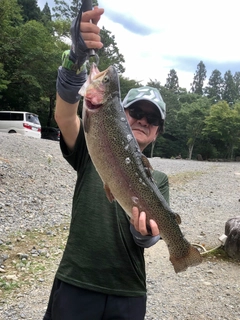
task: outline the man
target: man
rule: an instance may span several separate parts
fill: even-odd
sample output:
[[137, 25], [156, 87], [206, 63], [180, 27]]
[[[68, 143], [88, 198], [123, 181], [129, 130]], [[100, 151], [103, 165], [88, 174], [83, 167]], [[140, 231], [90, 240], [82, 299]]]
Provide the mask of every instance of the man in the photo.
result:
[[[131, 220], [119, 205], [108, 201], [100, 178], [95, 169], [88, 153], [84, 136], [81, 121], [77, 114], [79, 97], [78, 91], [85, 81], [86, 71], [81, 64], [77, 72], [71, 69], [71, 63], [76, 57], [76, 52], [81, 55], [80, 60], [84, 63], [86, 48], [101, 48], [102, 44], [99, 36], [100, 31], [96, 24], [104, 10], [96, 7], [92, 11], [84, 12], [80, 25], [81, 36], [85, 42], [78, 45], [75, 34], [72, 35], [74, 52], [64, 56], [63, 66], [59, 68], [57, 83], [57, 99], [55, 117], [61, 131], [60, 145], [64, 157], [77, 172], [77, 180], [73, 198], [72, 215], [69, 235], [65, 250], [55, 278], [44, 320], [101, 320], [120, 319], [143, 320], [146, 312], [146, 281], [143, 248], [151, 246], [160, 239], [158, 227], [154, 220], [150, 221], [151, 234], [149, 235], [146, 224], [146, 214], [133, 207]], [[130, 90], [123, 102], [127, 118], [141, 150], [151, 143], [163, 129], [165, 114], [165, 105], [158, 90], [148, 87]], [[161, 192], [168, 202], [169, 199], [168, 179], [166, 175], [155, 171], [153, 175]]]

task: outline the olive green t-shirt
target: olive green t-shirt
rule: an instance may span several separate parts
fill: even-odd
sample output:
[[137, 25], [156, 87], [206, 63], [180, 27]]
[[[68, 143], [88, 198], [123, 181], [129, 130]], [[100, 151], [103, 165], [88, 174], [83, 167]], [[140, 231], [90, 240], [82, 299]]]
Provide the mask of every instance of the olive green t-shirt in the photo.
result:
[[[116, 201], [110, 203], [107, 198], [104, 190], [102, 181], [97, 173], [88, 153], [84, 136], [82, 126], [73, 152], [69, 154], [68, 150], [62, 138], [60, 144], [64, 156], [69, 163], [77, 172], [77, 179], [73, 198], [70, 231], [65, 250], [59, 267], [56, 276], [58, 279], [79, 287], [103, 293], [127, 296], [140, 296], [146, 294], [146, 281], [144, 255], [143, 248], [136, 245], [130, 230], [130, 225], [129, 218]], [[169, 201], [168, 177], [163, 173], [154, 171], [153, 175], [160, 190], [167, 201]]]

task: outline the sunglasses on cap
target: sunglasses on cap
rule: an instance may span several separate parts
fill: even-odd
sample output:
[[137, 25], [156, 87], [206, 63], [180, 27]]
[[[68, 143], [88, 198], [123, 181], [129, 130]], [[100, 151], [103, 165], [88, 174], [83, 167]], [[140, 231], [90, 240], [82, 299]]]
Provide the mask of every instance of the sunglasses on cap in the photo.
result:
[[140, 120], [145, 117], [148, 123], [149, 124], [155, 126], [159, 126], [161, 125], [163, 121], [162, 121], [161, 117], [153, 113], [148, 113], [144, 111], [139, 108], [134, 107], [134, 108], [129, 107], [128, 109], [129, 115], [133, 118], [137, 120]]

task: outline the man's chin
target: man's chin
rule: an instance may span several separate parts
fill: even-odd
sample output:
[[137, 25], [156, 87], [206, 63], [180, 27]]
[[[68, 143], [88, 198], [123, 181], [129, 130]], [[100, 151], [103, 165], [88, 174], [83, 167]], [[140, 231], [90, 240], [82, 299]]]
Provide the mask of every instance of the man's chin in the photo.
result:
[[146, 143], [146, 137], [147, 137], [145, 133], [139, 130], [133, 130], [134, 137], [135, 137], [139, 145], [141, 150], [143, 151], [144, 147], [145, 148], [147, 144]]
[[132, 130], [134, 134], [135, 135], [140, 136], [144, 137], [142, 136], [146, 137], [146, 133], [143, 131], [138, 129], [134, 129]]

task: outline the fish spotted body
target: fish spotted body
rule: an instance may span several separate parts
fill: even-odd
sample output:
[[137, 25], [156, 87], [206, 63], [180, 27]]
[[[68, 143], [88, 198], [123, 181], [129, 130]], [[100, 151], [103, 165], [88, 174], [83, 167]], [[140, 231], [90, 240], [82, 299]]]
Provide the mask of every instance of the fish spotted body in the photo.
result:
[[[202, 262], [202, 258], [198, 250], [189, 243], [184, 237], [178, 225], [181, 221], [180, 217], [172, 211], [157, 187], [151, 174], [151, 167], [147, 159], [142, 154], [128, 122], [123, 108], [121, 103], [119, 79], [118, 74], [115, 68], [111, 66], [106, 70], [98, 74], [93, 65], [88, 81], [84, 88], [80, 90], [80, 94], [84, 95], [83, 120], [84, 132], [89, 153], [93, 163], [103, 182], [107, 197], [111, 201], [116, 200], [131, 218], [132, 207], [137, 206], [140, 211], [146, 212], [147, 218], [147, 224], [151, 218], [158, 224], [161, 236], [168, 246], [171, 261], [174, 267], [176, 273], [186, 270], [190, 266], [198, 265]], [[94, 68], [96, 76], [91, 78]]]

